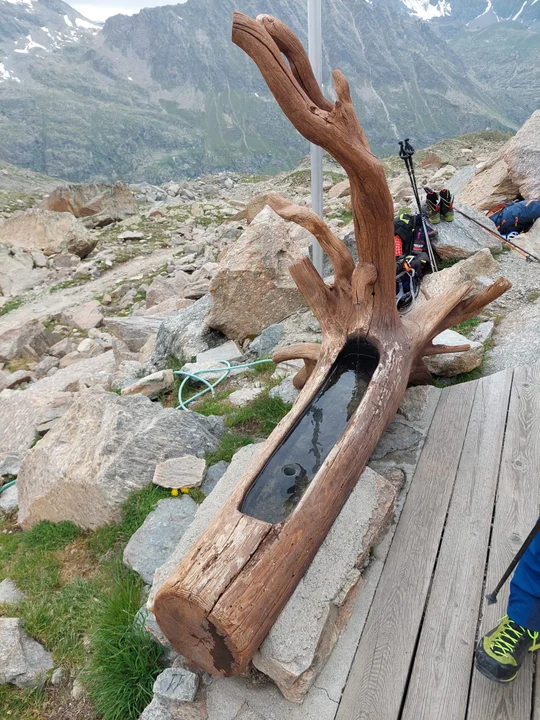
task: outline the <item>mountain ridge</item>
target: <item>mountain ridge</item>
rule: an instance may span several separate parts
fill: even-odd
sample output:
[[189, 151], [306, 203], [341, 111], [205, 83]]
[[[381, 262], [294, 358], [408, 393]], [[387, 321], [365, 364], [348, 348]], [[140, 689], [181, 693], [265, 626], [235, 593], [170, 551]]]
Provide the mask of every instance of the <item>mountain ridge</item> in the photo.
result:
[[[290, 0], [190, 0], [183, 4], [146, 9], [132, 16], [116, 15], [105, 22], [102, 30], [87, 27], [78, 39], [46, 50], [34, 48], [24, 55], [6, 54], [17, 65], [5, 69], [20, 80], [0, 79], [0, 128], [5, 140], [0, 159], [71, 180], [123, 180], [159, 182], [170, 178], [223, 170], [274, 172], [295, 165], [308, 148], [304, 140], [293, 130], [270, 95], [254, 63], [230, 41], [230, 17], [236, 8], [252, 16], [268, 11], [286, 21], [305, 43], [305, 4]], [[512, 102], [502, 108], [482, 79], [472, 74], [463, 59], [466, 49], [459, 54], [443, 38], [440, 22], [426, 22], [412, 16], [401, 0], [331, 0], [325, 19], [324, 79], [326, 94], [332, 98], [330, 71], [339, 67], [349, 79], [357, 110], [376, 153], [392, 153], [400, 136], [413, 135], [419, 145], [427, 145], [441, 138], [490, 126], [513, 130], [529, 113]], [[62, 23], [63, 0], [18, 0], [48, 8], [55, 7]], [[14, 39], [0, 40], [0, 52], [6, 53]], [[1, 13], [7, 0], [0, 0]]]

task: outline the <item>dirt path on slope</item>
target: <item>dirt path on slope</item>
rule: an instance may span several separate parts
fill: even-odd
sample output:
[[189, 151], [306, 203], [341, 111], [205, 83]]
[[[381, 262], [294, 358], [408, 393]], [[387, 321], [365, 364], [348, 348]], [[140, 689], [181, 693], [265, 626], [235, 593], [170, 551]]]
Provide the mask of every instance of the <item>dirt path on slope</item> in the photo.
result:
[[138, 257], [119, 265], [95, 280], [88, 281], [80, 285], [64, 289], [51, 294], [48, 287], [42, 288], [27, 295], [28, 299], [23, 305], [0, 318], [0, 332], [19, 326], [33, 319], [43, 319], [61, 312], [65, 309], [76, 306], [89, 301], [113, 288], [116, 282], [120, 280], [126, 280], [133, 276], [152, 271], [172, 259], [178, 248], [167, 248], [148, 255]]

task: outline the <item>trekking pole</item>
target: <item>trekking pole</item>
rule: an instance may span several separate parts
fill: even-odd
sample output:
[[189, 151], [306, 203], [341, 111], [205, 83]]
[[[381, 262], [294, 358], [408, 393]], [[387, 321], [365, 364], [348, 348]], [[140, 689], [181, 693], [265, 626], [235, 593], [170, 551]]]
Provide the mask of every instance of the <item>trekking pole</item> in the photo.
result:
[[497, 604], [497, 597], [500, 591], [508, 579], [515, 569], [517, 565], [537, 535], [540, 531], [540, 517], [539, 519], [506, 571], [494, 591], [486, 595], [486, 599], [489, 605]]
[[540, 262], [540, 258], [527, 251], [514, 243], [508, 240], [495, 231], [487, 227], [480, 222], [460, 210], [456, 207], [453, 208], [464, 217], [477, 225], [496, 237], [505, 244], [518, 252], [531, 262]]
[[399, 141], [400, 150], [399, 155], [404, 161], [409, 177], [417, 205], [426, 241], [426, 245], [433, 272], [438, 272], [435, 254], [429, 236], [427, 227], [423, 213], [414, 167], [413, 156], [415, 151], [408, 138], [403, 141]]

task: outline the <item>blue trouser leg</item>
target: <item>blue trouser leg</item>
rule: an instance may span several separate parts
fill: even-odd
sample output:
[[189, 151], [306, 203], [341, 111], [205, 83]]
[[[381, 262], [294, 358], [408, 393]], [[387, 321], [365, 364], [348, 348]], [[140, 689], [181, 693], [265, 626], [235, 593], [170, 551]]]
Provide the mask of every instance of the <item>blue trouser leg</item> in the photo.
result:
[[534, 539], [516, 568], [510, 587], [510, 596], [507, 613], [510, 619], [519, 625], [535, 632], [540, 632], [540, 532]]

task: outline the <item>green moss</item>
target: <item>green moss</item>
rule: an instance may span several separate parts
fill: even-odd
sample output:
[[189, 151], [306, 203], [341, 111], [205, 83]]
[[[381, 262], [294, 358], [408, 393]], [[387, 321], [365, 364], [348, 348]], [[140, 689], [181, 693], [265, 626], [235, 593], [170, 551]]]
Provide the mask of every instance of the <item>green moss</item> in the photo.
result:
[[14, 310], [20, 307], [24, 302], [24, 298], [18, 297], [18, 296], [11, 299], [0, 308], [0, 316], [5, 315]]
[[217, 450], [206, 454], [205, 457], [208, 467], [222, 461], [231, 462], [233, 456], [239, 449], [248, 445], [253, 444], [254, 438], [248, 435], [230, 431], [224, 435]]
[[60, 283], [54, 285], [49, 289], [49, 293], [53, 294], [59, 291], [84, 284], [88, 280], [81, 278], [71, 278]]
[[465, 336], [465, 337], [469, 337], [472, 332], [482, 321], [480, 318], [477, 317], [467, 320], [452, 328], [451, 329]]
[[534, 291], [530, 291], [527, 295], [527, 300], [530, 304], [531, 303], [535, 302], [540, 296], [540, 291], [532, 290]]

